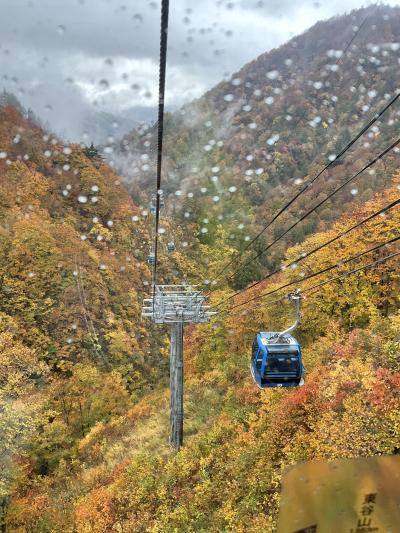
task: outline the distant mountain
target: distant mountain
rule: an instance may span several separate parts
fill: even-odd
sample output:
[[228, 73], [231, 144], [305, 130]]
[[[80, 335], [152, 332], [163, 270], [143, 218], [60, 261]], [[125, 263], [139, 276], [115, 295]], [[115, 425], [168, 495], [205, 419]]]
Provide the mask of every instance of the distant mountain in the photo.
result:
[[[209, 295], [209, 304], [222, 310], [221, 302], [235, 302], [208, 323], [184, 326], [184, 447], [178, 452], [169, 445], [168, 326], [141, 319], [142, 300], [151, 287], [151, 273], [146, 260], [154, 242], [154, 219], [146, 205], [154, 188], [155, 127], [140, 127], [105, 151], [125, 171], [135, 204], [118, 177], [104, 162], [100, 146], [87, 150], [79, 144], [68, 144], [42, 127], [36, 117], [22, 109], [12, 95], [2, 95], [0, 105], [0, 531], [20, 533], [203, 532], [271, 533], [276, 532], [282, 476], [288, 467], [303, 461], [399, 454], [400, 433], [400, 388], [399, 237], [399, 152], [393, 151], [368, 172], [351, 182], [341, 193], [277, 243], [263, 259], [244, 266], [234, 254], [330, 159], [336, 163], [262, 237], [254, 248], [260, 249], [398, 135], [399, 105], [394, 105], [340, 161], [332, 157], [396, 92], [400, 38], [399, 10], [381, 7], [360, 11], [318, 25], [280, 49], [264, 55], [195, 102], [166, 117], [165, 208], [161, 211], [157, 283], [179, 284], [188, 279], [201, 287], [231, 258], [238, 271], [228, 284], [222, 276]], [[294, 335], [301, 345], [306, 373], [304, 387], [260, 390], [253, 383], [248, 369], [252, 342], [257, 331], [282, 331], [293, 318], [286, 296], [289, 284], [307, 292], [302, 304], [302, 320]], [[232, 288], [257, 279], [273, 265], [279, 265], [273, 276], [234, 298]], [[167, 243], [173, 238], [177, 250], [169, 253]], [[359, 35], [355, 28], [369, 15]], [[355, 39], [344, 55], [345, 45]]]
[[133, 123], [137, 128], [143, 123], [154, 123], [156, 116], [156, 109], [147, 107], [137, 107], [126, 110], [119, 114], [113, 114], [102, 111], [97, 112], [95, 111], [89, 115], [83, 120], [82, 127], [83, 131], [82, 134], [87, 141], [102, 145], [106, 145], [111, 142], [116, 138], [120, 137], [129, 132], [132, 128]]
[[[198, 236], [203, 243], [215, 242], [215, 236], [222, 226], [229, 236], [232, 247], [240, 250], [249, 238], [256, 233], [268, 222], [275, 211], [340, 151], [346, 144], [397, 91], [400, 41], [400, 7], [371, 6], [319, 23], [282, 46], [260, 56], [197, 100], [166, 116], [164, 154], [163, 188], [168, 199], [167, 210], [184, 225], [188, 222], [196, 224]], [[399, 120], [399, 105], [395, 104], [372, 129], [311, 188], [309, 194], [302, 196], [271, 231], [276, 234], [319, 198], [384, 148], [397, 135]], [[288, 236], [274, 254], [269, 256], [250, 276], [250, 280], [278, 261], [287, 245], [295, 243], [311, 232], [325, 227], [342, 212], [350, 211], [357, 200], [367, 200], [377, 190], [388, 184], [384, 164], [393, 169], [399, 160], [393, 151], [368, 174], [364, 175]], [[138, 128], [113, 145], [111, 158], [137, 201], [147, 204], [150, 190], [154, 189], [156, 131], [156, 126]], [[260, 246], [270, 238], [269, 234], [260, 240]], [[206, 228], [202, 230], [203, 219], [208, 220]]]

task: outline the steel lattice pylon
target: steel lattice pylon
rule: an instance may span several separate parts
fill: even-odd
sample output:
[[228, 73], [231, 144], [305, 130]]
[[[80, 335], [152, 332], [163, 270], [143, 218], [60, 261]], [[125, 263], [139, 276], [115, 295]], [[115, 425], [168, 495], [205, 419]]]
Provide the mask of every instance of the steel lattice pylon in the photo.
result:
[[217, 312], [210, 311], [210, 306], [205, 305], [206, 298], [195, 286], [187, 285], [155, 285], [153, 298], [144, 299], [142, 313], [142, 317], [150, 318], [157, 324], [171, 324], [170, 376], [170, 443], [179, 450], [183, 442], [183, 323], [205, 323]]
[[144, 303], [142, 313], [143, 317], [152, 318], [154, 322], [158, 324], [169, 323], [203, 323], [208, 321], [215, 312], [210, 311], [210, 306], [204, 305], [206, 298], [201, 291], [196, 290], [196, 286], [186, 285], [156, 285], [153, 298], [144, 299]]

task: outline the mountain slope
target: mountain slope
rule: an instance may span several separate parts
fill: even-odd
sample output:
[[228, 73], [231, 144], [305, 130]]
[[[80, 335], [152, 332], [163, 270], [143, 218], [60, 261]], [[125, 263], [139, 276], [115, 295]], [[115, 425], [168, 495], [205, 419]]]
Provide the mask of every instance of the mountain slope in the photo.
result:
[[[251, 237], [270, 221], [273, 214], [342, 149], [353, 136], [396, 94], [400, 39], [400, 8], [371, 6], [321, 23], [277, 49], [262, 55], [198, 100], [167, 116], [165, 128], [163, 189], [167, 197], [167, 212], [189, 230], [189, 250], [198, 248], [190, 236], [193, 230], [201, 243], [219, 248], [226, 245], [220, 235], [227, 236], [231, 251], [225, 250], [228, 256], [235, 250], [242, 250]], [[310, 207], [389, 145], [398, 132], [399, 106], [396, 102], [381, 119], [296, 202], [258, 242], [257, 249], [262, 249]], [[329, 226], [339, 214], [350, 211], [357, 200], [364, 201], [389, 184], [386, 177], [396, 169], [398, 153], [397, 147], [385, 159], [363, 174], [283, 239], [268, 256], [253, 263], [251, 271], [235, 276], [235, 286], [242, 287], [278, 264], [287, 246], [301, 241], [306, 235]], [[155, 159], [156, 131], [155, 127], [135, 130], [114, 147], [113, 160], [137, 201], [147, 205], [152, 187]], [[195, 259], [212, 275], [221, 264], [204, 265], [200, 254]], [[357, 28], [368, 17], [357, 36]]]
[[[400, 282], [398, 264], [393, 260], [347, 278], [308, 295], [304, 303], [302, 324], [297, 334], [302, 346], [307, 373], [305, 387], [295, 390], [259, 391], [251, 381], [248, 369], [248, 356], [254, 331], [270, 323], [282, 328], [290, 318], [290, 308], [284, 305], [256, 305], [232, 316], [218, 318], [210, 324], [188, 328], [185, 344], [185, 445], [178, 454], [167, 446], [168, 418], [168, 390], [160, 390], [146, 396], [135, 406], [111, 421], [98, 423], [81, 439], [70, 468], [62, 460], [54, 473], [40, 483], [22, 485], [8, 508], [7, 523], [11, 531], [54, 531], [72, 528], [79, 532], [102, 533], [106, 531], [271, 532], [276, 531], [281, 476], [286, 467], [304, 460], [399, 453], [400, 369], [398, 362], [400, 323], [398, 291]], [[300, 268], [302, 272], [316, 271], [337, 260], [336, 274], [364, 265], [399, 250], [398, 244], [377, 251], [343, 266], [341, 261], [398, 234], [400, 213], [398, 209], [330, 246], [328, 255], [321, 253], [308, 258]], [[288, 251], [288, 260], [341, 232], [399, 195], [395, 185], [376, 196], [356, 213], [343, 219], [326, 232], [314, 235], [301, 246]], [[265, 292], [298, 277], [300, 272], [287, 270], [278, 279], [265, 283]], [[318, 281], [328, 278], [331, 274], [319, 276]]]
[[[0, 525], [7, 532], [215, 532], [275, 532], [282, 472], [289, 466], [303, 460], [399, 453], [399, 400], [400, 368], [399, 270], [396, 258], [321, 287], [304, 301], [302, 326], [296, 332], [304, 351], [307, 384], [298, 390], [258, 391], [247, 370], [254, 331], [283, 328], [291, 319], [291, 309], [281, 301], [275, 305], [265, 297], [203, 325], [185, 328], [185, 447], [177, 453], [168, 447], [168, 330], [139, 320], [141, 302], [150, 281], [150, 271], [143, 261], [151, 247], [151, 220], [145, 207], [153, 184], [151, 152], [156, 130], [136, 130], [124, 140], [138, 169], [130, 188], [140, 208], [134, 205], [115, 174], [97, 157], [89, 158], [81, 145], [66, 146], [11, 106], [0, 106], [0, 288], [3, 294], [0, 310], [0, 419], [1, 441]], [[327, 161], [325, 154], [333, 153], [383, 105], [395, 88], [392, 73], [396, 60], [399, 10], [380, 7], [371, 12], [366, 34], [360, 34], [338, 70], [326, 67], [339, 59], [336, 49], [354, 34], [353, 25], [365, 17], [365, 10], [318, 25], [278, 50], [262, 56], [239, 72], [240, 82], [223, 83], [197, 102], [167, 119], [165, 192], [167, 208], [162, 212], [159, 280], [175, 283], [188, 279], [203, 282], [224, 265], [293, 193]], [[213, 305], [233, 294], [232, 288], [257, 278], [285, 259], [290, 262], [399, 198], [398, 152], [394, 152], [341, 194], [333, 204], [314, 215], [305, 227], [283, 240], [262, 262], [242, 270], [231, 285], [221, 279], [210, 298]], [[235, 305], [291, 282], [304, 288], [400, 250], [397, 243], [342, 263], [399, 234], [400, 213], [397, 207], [280, 273], [234, 300]], [[394, 107], [343, 161], [339, 161], [264, 237], [262, 246], [373, 156], [397, 134], [398, 109]], [[305, 283], [303, 278], [330, 265], [333, 270]], [[173, 237], [179, 252], [167, 255], [165, 245]], [[372, 35], [372, 24], [380, 30]]]
[[141, 248], [148, 239], [147, 227], [138, 218], [139, 211], [110, 169], [99, 160], [90, 160], [79, 145], [65, 146], [55, 137], [43, 131], [13, 107], [0, 105], [0, 288], [2, 296], [0, 307], [0, 358], [1, 362], [0, 393], [0, 423], [3, 435], [0, 454], [3, 476], [0, 485], [0, 497], [7, 497], [16, 478], [26, 471], [44, 474], [51, 472], [61, 459], [71, 457], [76, 442], [97, 422], [119, 414], [153, 386], [161, 371], [165, 376], [165, 363], [158, 357], [163, 339], [155, 342], [150, 331], [139, 323], [141, 302], [150, 279], [148, 268], [141, 260], [144, 256]]

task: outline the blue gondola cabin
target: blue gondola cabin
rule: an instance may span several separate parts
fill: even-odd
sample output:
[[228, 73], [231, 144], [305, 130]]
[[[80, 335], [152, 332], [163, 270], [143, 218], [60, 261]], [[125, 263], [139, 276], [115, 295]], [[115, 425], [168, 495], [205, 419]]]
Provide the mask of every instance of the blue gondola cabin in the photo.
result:
[[304, 374], [305, 370], [302, 363], [302, 359], [301, 348], [297, 341], [292, 335], [286, 334], [282, 336], [274, 332], [258, 332], [253, 343], [250, 368], [252, 376], [255, 382], [260, 388], [277, 387], [294, 387], [304, 385]]

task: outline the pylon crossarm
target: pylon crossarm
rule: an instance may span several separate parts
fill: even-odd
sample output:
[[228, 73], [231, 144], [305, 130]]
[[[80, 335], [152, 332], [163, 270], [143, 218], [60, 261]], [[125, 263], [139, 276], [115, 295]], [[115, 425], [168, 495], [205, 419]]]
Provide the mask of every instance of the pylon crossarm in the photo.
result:
[[158, 285], [154, 287], [154, 297], [143, 299], [142, 317], [147, 318], [151, 318], [156, 323], [175, 323], [179, 321], [186, 323], [198, 323], [207, 322], [214, 313], [208, 310], [212, 308], [205, 304], [205, 296], [199, 291], [195, 290], [195, 286], [183, 285]]

